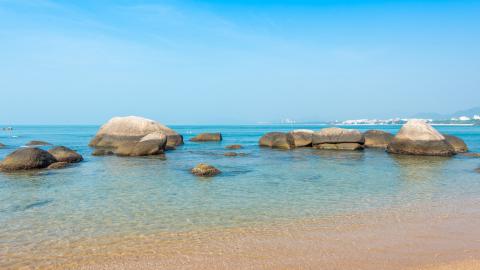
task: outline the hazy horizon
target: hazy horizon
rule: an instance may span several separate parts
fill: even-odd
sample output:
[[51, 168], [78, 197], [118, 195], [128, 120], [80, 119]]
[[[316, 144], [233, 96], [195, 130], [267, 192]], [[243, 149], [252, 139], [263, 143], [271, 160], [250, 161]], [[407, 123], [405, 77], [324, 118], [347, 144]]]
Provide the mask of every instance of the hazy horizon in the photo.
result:
[[82, 2], [43, 0], [0, 0], [0, 75], [1, 103], [0, 124], [100, 124], [114, 116], [139, 115], [168, 124], [243, 124], [278, 121], [289, 118], [299, 121], [320, 121], [371, 118], [409, 117], [419, 113], [435, 113], [446, 114], [479, 106], [480, 96], [480, 16], [480, 2], [472, 1], [263, 1], [134, 1], [87, 1]]

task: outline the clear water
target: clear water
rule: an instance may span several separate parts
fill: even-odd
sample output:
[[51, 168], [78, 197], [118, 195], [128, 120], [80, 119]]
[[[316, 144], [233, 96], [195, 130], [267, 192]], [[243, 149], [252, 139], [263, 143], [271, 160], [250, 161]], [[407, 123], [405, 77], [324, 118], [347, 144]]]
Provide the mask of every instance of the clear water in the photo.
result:
[[[164, 231], [184, 231], [226, 227], [313, 217], [331, 216], [379, 208], [404, 206], [426, 201], [448, 201], [466, 197], [474, 197], [480, 195], [480, 175], [474, 171], [480, 164], [480, 159], [458, 156], [451, 158], [398, 156], [390, 155], [380, 150], [367, 150], [358, 152], [326, 151], [307, 148], [288, 151], [259, 148], [257, 142], [261, 135], [270, 131], [285, 131], [298, 128], [319, 129], [324, 126], [171, 126], [185, 136], [186, 144], [166, 154], [166, 159], [152, 158], [93, 157], [87, 144], [97, 130], [98, 126], [16, 126], [12, 132], [0, 131], [0, 141], [9, 147], [0, 150], [0, 159], [30, 140], [44, 140], [57, 145], [65, 145], [80, 152], [86, 160], [82, 163], [63, 170], [7, 174], [0, 174], [0, 252], [51, 241], [93, 237]], [[480, 152], [480, 127], [437, 127], [442, 132], [459, 136], [465, 140], [472, 151]], [[209, 180], [190, 175], [189, 169], [200, 162], [207, 162], [222, 170], [222, 174]], [[221, 143], [192, 143], [187, 140], [195, 134], [208, 131], [222, 132], [224, 139]], [[246, 156], [232, 157], [223, 156], [227, 144], [241, 144], [246, 148], [235, 151], [246, 153]], [[395, 133], [400, 126], [370, 127], [362, 126], [357, 129], [382, 129]]]

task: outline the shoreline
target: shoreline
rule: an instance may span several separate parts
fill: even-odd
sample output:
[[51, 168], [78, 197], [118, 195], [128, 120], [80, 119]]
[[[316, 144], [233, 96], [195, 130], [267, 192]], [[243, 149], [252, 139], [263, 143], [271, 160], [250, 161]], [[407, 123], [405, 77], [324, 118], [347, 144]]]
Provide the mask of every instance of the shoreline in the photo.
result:
[[401, 269], [412, 270], [475, 269], [480, 261], [480, 239], [480, 216], [480, 212], [475, 207], [480, 200], [475, 199], [452, 205], [441, 204], [435, 205], [410, 206], [399, 209], [386, 209], [336, 217], [303, 219], [285, 223], [264, 224], [260, 225], [175, 233], [162, 233], [146, 235], [120, 235], [53, 244], [38, 248], [36, 254], [25, 254], [15, 258], [14, 254], [6, 254], [12, 263], [6, 265], [0, 262], [3, 267], [15, 269], [34, 265], [40, 269], [83, 269], [87, 270], [108, 269], [315, 269], [321, 264], [323, 269], [373, 269], [392, 270]]

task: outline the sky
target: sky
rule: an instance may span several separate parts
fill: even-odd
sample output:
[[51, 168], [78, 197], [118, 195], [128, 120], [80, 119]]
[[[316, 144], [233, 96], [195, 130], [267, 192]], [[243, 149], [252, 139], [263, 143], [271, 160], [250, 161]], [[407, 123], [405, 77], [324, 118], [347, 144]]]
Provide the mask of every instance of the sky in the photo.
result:
[[0, 124], [101, 124], [113, 116], [136, 115], [151, 118], [166, 124], [245, 124], [261, 122], [275, 122], [288, 118], [298, 121], [316, 121], [373, 118], [406, 117], [423, 112], [448, 113], [480, 105], [480, 1], [309, 1], [305, 0], [249, 1], [192, 1], [90, 0], [76, 1], [32, 0], [0, 0]]

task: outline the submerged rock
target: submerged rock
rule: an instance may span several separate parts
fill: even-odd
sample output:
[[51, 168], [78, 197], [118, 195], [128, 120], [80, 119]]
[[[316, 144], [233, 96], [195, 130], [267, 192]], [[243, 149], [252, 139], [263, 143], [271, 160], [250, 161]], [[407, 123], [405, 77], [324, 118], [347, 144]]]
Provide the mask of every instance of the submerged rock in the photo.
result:
[[321, 144], [314, 145], [314, 148], [324, 150], [362, 150], [364, 146], [358, 143], [323, 143]]
[[51, 145], [50, 143], [43, 141], [33, 140], [29, 142], [25, 145], [28, 146], [44, 146]]
[[70, 166], [71, 163], [67, 162], [56, 162], [54, 163], [53, 163], [46, 168], [49, 169], [62, 169], [67, 167]]
[[148, 134], [160, 132], [167, 136], [167, 145], [170, 147], [174, 147], [183, 144], [183, 137], [173, 130], [153, 120], [135, 116], [129, 116], [125, 117], [115, 117], [111, 119], [99, 129], [95, 137], [89, 143], [90, 147], [115, 149], [121, 145], [126, 143], [137, 142], [139, 141]]
[[446, 141], [451, 145], [452, 145], [456, 153], [463, 153], [468, 151], [468, 148], [466, 144], [463, 140], [456, 136], [443, 134], [443, 137], [444, 135]]
[[6, 146], [7, 145], [5, 145], [1, 143], [0, 144], [0, 148], [2, 148]]
[[75, 151], [69, 148], [62, 146], [57, 146], [47, 151], [54, 156], [57, 161], [61, 162], [74, 163], [83, 161], [83, 157]]
[[235, 152], [227, 152], [223, 154], [225, 155], [224, 156], [232, 157], [237, 156], [239, 155]]
[[460, 153], [460, 155], [468, 157], [480, 157], [480, 153], [468, 152], [464, 152], [466, 153]]
[[295, 130], [288, 132], [293, 136], [295, 148], [296, 147], [305, 147], [312, 146], [312, 137], [314, 132], [312, 130], [302, 129], [298, 129], [300, 130]]
[[271, 132], [262, 136], [259, 141], [259, 145], [273, 148], [286, 149], [290, 149], [295, 148], [295, 144], [293, 135], [291, 133], [275, 132]]
[[374, 148], [386, 148], [393, 138], [394, 137], [391, 133], [379, 130], [369, 130], [364, 133], [365, 142], [364, 145], [365, 147]]
[[216, 168], [215, 167], [204, 163], [200, 163], [195, 167], [191, 169], [191, 173], [197, 176], [207, 177], [211, 177], [219, 174], [221, 171]]
[[99, 149], [95, 149], [92, 153], [92, 155], [97, 156], [101, 156], [114, 155], [114, 152], [111, 150], [110, 149], [98, 148]]
[[53, 155], [46, 151], [38, 148], [21, 148], [9, 154], [0, 164], [0, 170], [5, 171], [9, 171], [26, 170], [46, 168], [51, 164], [57, 162], [57, 161]]
[[475, 171], [479, 173], [480, 173], [480, 167], [475, 170]]
[[403, 126], [387, 147], [387, 152], [397, 154], [421, 155], [442, 156], [451, 156], [455, 154], [455, 149], [446, 140], [444, 136], [431, 126], [424, 121], [420, 120], [410, 120]]
[[238, 144], [234, 144], [232, 145], [228, 145], [224, 148], [229, 149], [242, 149], [243, 147], [243, 146]]
[[201, 133], [190, 139], [190, 141], [197, 142], [218, 141], [222, 141], [222, 137], [221, 133]]

